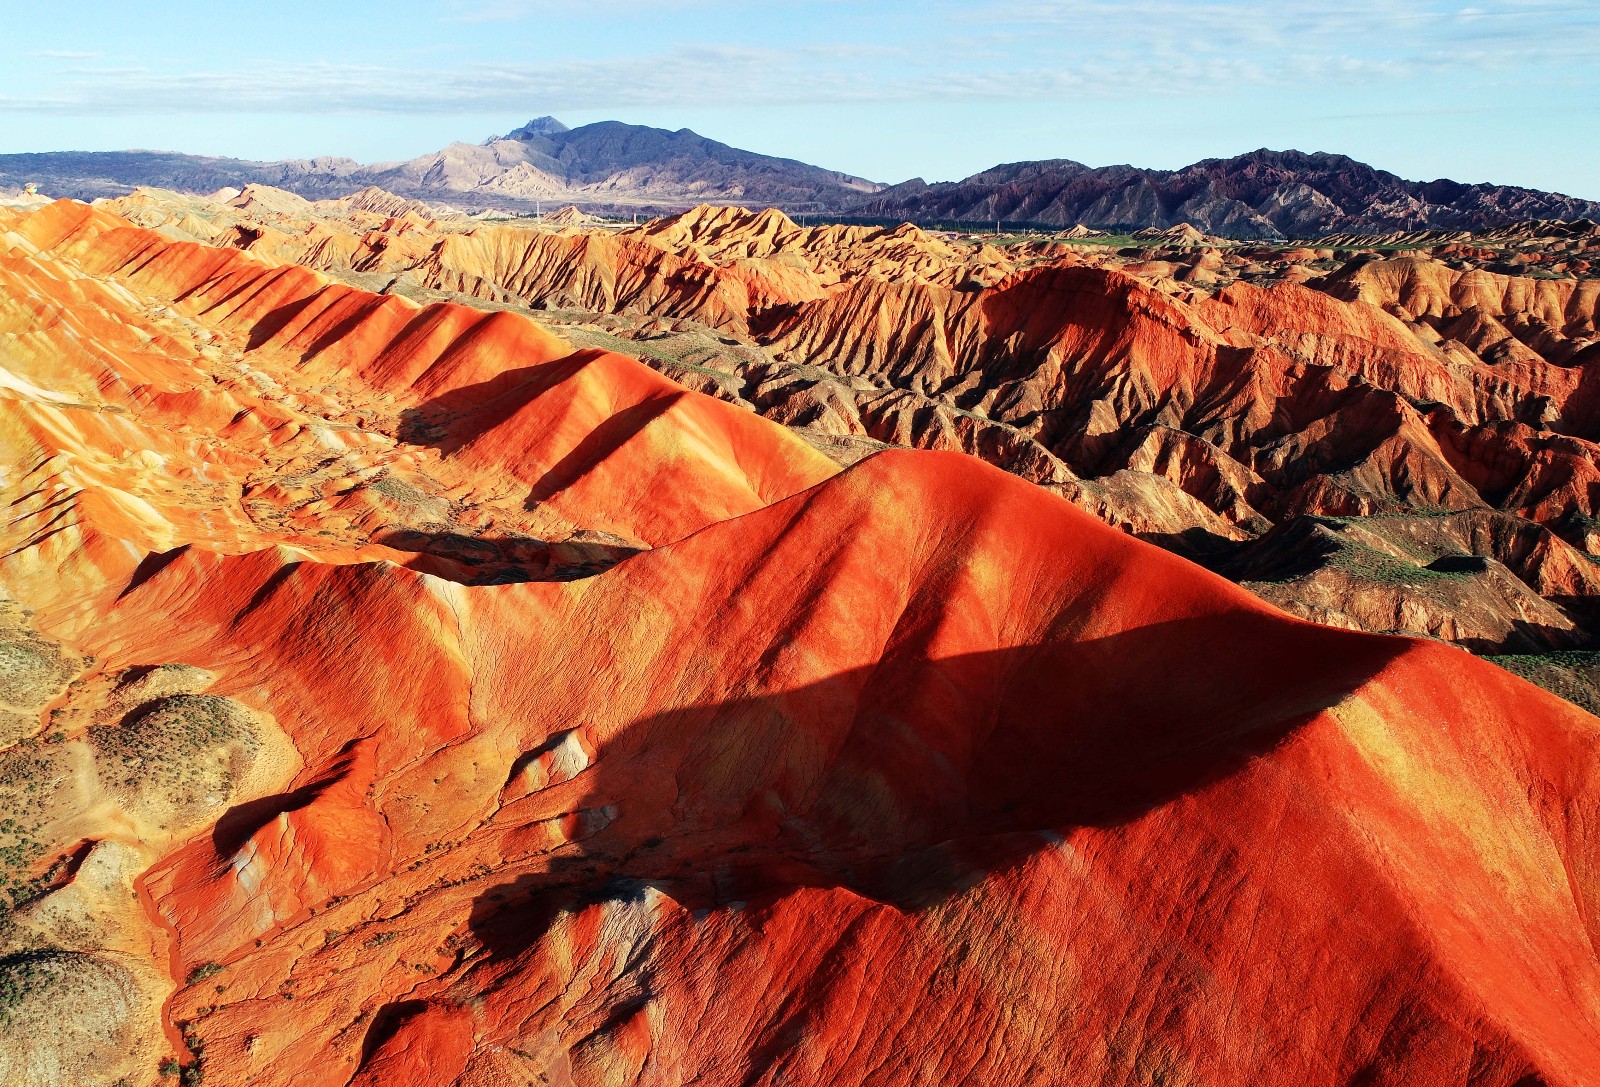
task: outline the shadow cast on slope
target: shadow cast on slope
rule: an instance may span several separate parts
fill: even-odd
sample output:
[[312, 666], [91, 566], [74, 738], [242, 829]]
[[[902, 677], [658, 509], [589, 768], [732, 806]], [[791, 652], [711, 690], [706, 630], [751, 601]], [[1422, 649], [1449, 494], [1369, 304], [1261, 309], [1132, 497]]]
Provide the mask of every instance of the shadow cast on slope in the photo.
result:
[[548, 372], [559, 363], [505, 370], [487, 381], [465, 386], [439, 395], [401, 412], [396, 437], [403, 443], [433, 447], [448, 457], [507, 421], [528, 402], [544, 391], [559, 378]]
[[[510, 423], [521, 410], [575, 376], [602, 352], [580, 351], [556, 362], [509, 370], [480, 383], [458, 388], [401, 412], [397, 436], [403, 442], [435, 448], [448, 457]], [[683, 395], [665, 391], [606, 415], [532, 485], [525, 503], [531, 509], [579, 481], [672, 408]], [[515, 472], [515, 455], [509, 462]]]
[[652, 423], [667, 413], [683, 394], [673, 393], [654, 397], [624, 409], [606, 418], [534, 483], [525, 501], [526, 508], [532, 509], [577, 483], [597, 466], [608, 459]]
[[261, 797], [232, 807], [215, 824], [211, 832], [212, 847], [219, 858], [231, 857], [238, 853], [252, 837], [281, 816], [306, 809], [349, 773], [360, 741], [350, 741], [339, 751], [326, 770], [312, 781], [288, 792]]
[[552, 543], [532, 537], [514, 536], [477, 536], [456, 532], [396, 527], [375, 533], [372, 542], [418, 556], [424, 560], [410, 565], [426, 573], [466, 585], [486, 585], [534, 582], [568, 582], [598, 575], [639, 550], [631, 546], [590, 540]]
[[691, 910], [771, 902], [801, 887], [841, 887], [900, 910], [926, 910], [1047, 848], [1073, 827], [1120, 825], [1234, 775], [1377, 674], [1408, 643], [1304, 625], [1252, 611], [1171, 620], [1089, 641], [1052, 643], [930, 661], [910, 650], [802, 688], [675, 710], [629, 724], [597, 754], [583, 806], [569, 818], [599, 827], [547, 869], [504, 882], [475, 899], [469, 924], [495, 961], [518, 956], [561, 917], [601, 902], [629, 900], [652, 886]]
[[[489, 380], [449, 391], [401, 413], [396, 437], [404, 443], [434, 447], [447, 457], [503, 428], [534, 401], [562, 387], [603, 353], [587, 349], [550, 363], [504, 371]], [[524, 505], [531, 509], [578, 482], [675, 406], [684, 393], [667, 391], [650, 395], [638, 402], [620, 408], [601, 419], [566, 454], [534, 480]], [[518, 467], [514, 448], [507, 462], [514, 475]], [[559, 419], [566, 408], [564, 404], [551, 418]]]

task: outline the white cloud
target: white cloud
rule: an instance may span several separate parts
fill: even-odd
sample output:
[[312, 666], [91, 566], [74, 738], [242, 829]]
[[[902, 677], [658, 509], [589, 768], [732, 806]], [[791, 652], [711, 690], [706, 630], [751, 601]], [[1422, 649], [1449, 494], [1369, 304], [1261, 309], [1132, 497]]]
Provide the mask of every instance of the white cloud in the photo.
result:
[[461, 22], [504, 22], [545, 17], [580, 15], [589, 20], [636, 15], [643, 11], [665, 11], [712, 7], [739, 8], [744, 6], [743, 0], [450, 0], [448, 6], [449, 18]]
[[1096, 45], [1226, 52], [1283, 49], [1299, 52], [1350, 53], [1444, 52], [1463, 45], [1500, 52], [1594, 50], [1600, 37], [1600, 6], [1589, 0], [1492, 0], [1467, 8], [1449, 0], [1341, 0], [1337, 3], [1301, 0], [983, 0], [948, 5], [951, 16], [970, 25], [1027, 30]]
[[[1273, 0], [928, 0], [916, 9], [925, 14], [886, 45], [855, 38], [828, 42], [829, 23], [819, 20], [822, 44], [767, 44], [734, 20], [705, 19], [710, 45], [629, 53], [626, 34], [603, 46], [619, 54], [602, 59], [549, 59], [443, 67], [256, 61], [228, 67], [117, 68], [77, 66], [0, 98], [0, 111], [15, 113], [112, 114], [242, 113], [315, 114], [362, 112], [452, 114], [586, 112], [637, 107], [761, 106], [796, 103], [1127, 100], [1285, 89], [1326, 91], [1330, 101], [1353, 85], [1407, 86], [1407, 81], [1463, 81], [1469, 87], [1536, 77], [1548, 83], [1582, 78], [1600, 52], [1600, 5], [1586, 0], [1481, 0], [1470, 8], [1438, 0], [1343, 0], [1339, 4]], [[569, 0], [456, 0], [447, 11], [462, 18], [513, 17], [573, 8]], [[729, 0], [611, 0], [607, 11], [733, 6]]]
[[847, 86], [818, 90], [807, 63], [832, 63], [806, 53], [749, 47], [708, 45], [618, 61], [581, 60], [525, 64], [469, 64], [450, 69], [422, 70], [375, 65], [299, 64], [247, 64], [233, 68], [178, 72], [143, 69], [77, 69], [70, 80], [36, 94], [0, 96], [0, 110], [27, 112], [165, 113], [242, 112], [322, 113], [351, 111], [445, 113], [533, 109], [537, 111], [667, 103], [718, 103], [730, 100], [784, 101], [816, 91], [823, 100], [854, 96]]

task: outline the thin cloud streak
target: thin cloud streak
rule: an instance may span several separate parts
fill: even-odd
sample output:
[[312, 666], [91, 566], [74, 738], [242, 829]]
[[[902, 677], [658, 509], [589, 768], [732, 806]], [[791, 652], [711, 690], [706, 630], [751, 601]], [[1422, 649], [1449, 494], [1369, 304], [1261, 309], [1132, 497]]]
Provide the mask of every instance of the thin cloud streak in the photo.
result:
[[1345, 0], [1338, 4], [1297, 4], [1276, 0], [995, 0], [978, 4], [951, 4], [947, 12], [952, 19], [995, 32], [1011, 31], [1013, 42], [1051, 36], [1094, 49], [1137, 49], [1158, 52], [1251, 54], [1285, 50], [1326, 55], [1373, 56], [1448, 56], [1463, 49], [1510, 64], [1531, 59], [1593, 55], [1600, 46], [1600, 7], [1587, 0], [1492, 0], [1471, 9], [1431, 0]]
[[[515, 22], [532, 19], [580, 16], [586, 19], [598, 19], [632, 17], [647, 12], [668, 13], [692, 9], [723, 8], [736, 12], [745, 6], [742, 0], [451, 0], [446, 18], [452, 22], [471, 23]], [[768, 4], [787, 3], [793, 5], [837, 2], [837, 0], [765, 0]]]
[[[639, 106], [771, 105], [796, 103], [1076, 100], [1186, 95], [1201, 87], [1234, 90], [1407, 80], [1425, 66], [1435, 73], [1449, 58], [1382, 58], [1294, 53], [1265, 58], [1209, 54], [1068, 56], [1031, 67], [959, 66], [972, 55], [908, 57], [903, 50], [849, 46], [781, 50], [739, 45], [706, 45], [629, 58], [517, 64], [473, 64], [432, 70], [324, 63], [245, 65], [233, 69], [172, 72], [145, 68], [79, 67], [55, 87], [36, 94], [0, 96], [0, 111], [19, 113], [268, 113], [311, 114], [375, 112], [460, 113], [526, 109], [589, 110]], [[1466, 53], [1457, 63], [1484, 68], [1488, 58]]]

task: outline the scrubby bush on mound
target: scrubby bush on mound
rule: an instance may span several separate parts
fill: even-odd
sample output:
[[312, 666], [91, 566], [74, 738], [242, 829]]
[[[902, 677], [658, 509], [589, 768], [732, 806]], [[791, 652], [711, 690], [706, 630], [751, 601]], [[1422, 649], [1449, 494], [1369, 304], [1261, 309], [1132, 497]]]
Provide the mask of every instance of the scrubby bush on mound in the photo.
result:
[[169, 815], [183, 823], [225, 805], [261, 749], [252, 712], [233, 700], [213, 695], [181, 694], [157, 699], [128, 714], [119, 724], [90, 728], [87, 738], [97, 754], [96, 770], [104, 787], [137, 812], [147, 815]]

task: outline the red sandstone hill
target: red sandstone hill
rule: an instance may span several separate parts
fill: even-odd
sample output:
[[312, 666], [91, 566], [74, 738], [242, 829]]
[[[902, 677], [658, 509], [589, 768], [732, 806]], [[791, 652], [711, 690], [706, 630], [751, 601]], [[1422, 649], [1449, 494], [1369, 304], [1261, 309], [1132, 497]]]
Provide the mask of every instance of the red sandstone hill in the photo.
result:
[[0, 583], [26, 610], [2, 609], [11, 744], [0, 752], [0, 783], [18, 816], [0, 950], [0, 1063], [12, 1083], [154, 1083], [166, 1055], [212, 1084], [1100, 1083], [1585, 1085], [1600, 1065], [1600, 844], [1593, 831], [1600, 721], [1455, 648], [1312, 626], [1178, 557], [1109, 528], [1046, 490], [957, 452], [889, 451], [837, 471], [790, 430], [669, 382], [625, 356], [574, 351], [524, 318], [369, 295], [298, 267], [167, 239], [63, 203], [0, 221], [0, 436], [8, 517]]
[[1335, 626], [1423, 634], [1486, 653], [1540, 653], [1592, 645], [1600, 627], [1600, 568], [1594, 560], [1600, 424], [1593, 354], [1600, 295], [1585, 272], [1600, 237], [1575, 225], [1529, 224], [1464, 247], [1456, 236], [1388, 238], [1423, 247], [1409, 252], [1223, 247], [1192, 234], [1161, 234], [1131, 248], [1043, 240], [1001, 245], [901, 228], [802, 227], [775, 211], [705, 208], [633, 229], [575, 229], [388, 219], [328, 205], [278, 212], [286, 194], [246, 193], [225, 205], [149, 191], [106, 205], [158, 229], [316, 268], [386, 293], [532, 310], [577, 342], [635, 353], [673, 379], [791, 427], [844, 464], [885, 445], [964, 450], [1052, 490], [1112, 524], [1224, 570], [1278, 605]]

